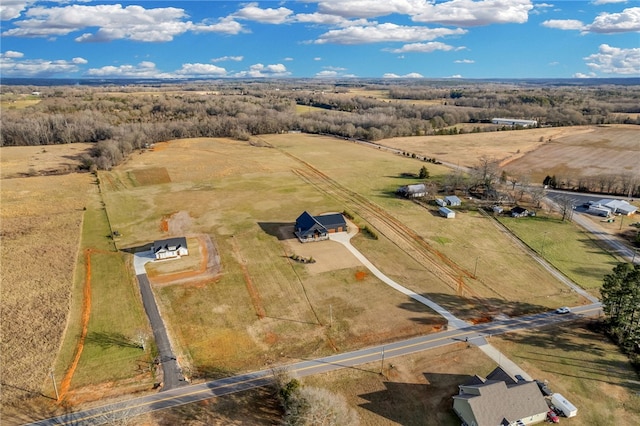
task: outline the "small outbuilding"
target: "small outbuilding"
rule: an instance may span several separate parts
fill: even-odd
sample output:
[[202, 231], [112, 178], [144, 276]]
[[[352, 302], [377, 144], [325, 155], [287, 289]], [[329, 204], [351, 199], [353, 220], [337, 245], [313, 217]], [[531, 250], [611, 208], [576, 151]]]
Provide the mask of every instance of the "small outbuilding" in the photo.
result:
[[444, 199], [449, 206], [459, 206], [461, 205], [461, 201], [460, 198], [454, 195], [450, 195], [452, 196], [446, 196]]
[[439, 210], [440, 215], [448, 219], [451, 218], [455, 218], [455, 212], [452, 210], [446, 207], [440, 207]]
[[305, 211], [296, 219], [294, 230], [295, 234], [301, 242], [319, 241], [328, 239], [330, 233], [341, 232], [347, 231], [347, 226], [343, 215], [339, 213], [314, 216]]
[[493, 207], [492, 205], [492, 209], [495, 214], [499, 214], [503, 213], [503, 209], [502, 207], [498, 205], [494, 205]]
[[181, 257], [189, 254], [188, 249], [187, 241], [185, 237], [178, 237], [167, 239], [154, 241], [152, 248], [152, 250], [155, 256], [156, 260], [161, 260]]
[[406, 185], [398, 188], [396, 191], [397, 194], [406, 198], [416, 198], [425, 197], [427, 194], [427, 188], [425, 184], [413, 184], [411, 185]]
[[435, 201], [436, 204], [441, 207], [446, 207], [447, 204], [445, 200], [440, 198], [436, 198]]
[[515, 218], [524, 217], [529, 215], [529, 211], [523, 207], [517, 206], [511, 209], [511, 216]]

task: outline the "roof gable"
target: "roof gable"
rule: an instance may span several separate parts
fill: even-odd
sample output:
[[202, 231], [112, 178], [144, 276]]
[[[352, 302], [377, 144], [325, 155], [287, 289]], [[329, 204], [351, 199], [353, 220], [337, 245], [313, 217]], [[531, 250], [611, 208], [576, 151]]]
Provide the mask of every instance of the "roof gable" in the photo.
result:
[[341, 226], [346, 228], [346, 222], [342, 214], [337, 213], [335, 214], [331, 214], [316, 216], [313, 218], [320, 224], [327, 228], [336, 228]]

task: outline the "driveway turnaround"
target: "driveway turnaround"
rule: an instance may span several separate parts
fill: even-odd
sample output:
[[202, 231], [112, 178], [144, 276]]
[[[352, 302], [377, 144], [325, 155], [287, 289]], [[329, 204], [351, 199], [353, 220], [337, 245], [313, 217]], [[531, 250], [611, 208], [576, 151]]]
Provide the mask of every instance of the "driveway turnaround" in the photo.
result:
[[149, 251], [137, 254], [134, 254], [134, 267], [139, 285], [144, 308], [150, 322], [158, 351], [158, 361], [161, 365], [163, 370], [163, 391], [164, 391], [188, 384], [187, 383], [181, 371], [171, 347], [164, 323], [160, 315], [144, 266], [144, 264], [152, 260], [153, 258]]

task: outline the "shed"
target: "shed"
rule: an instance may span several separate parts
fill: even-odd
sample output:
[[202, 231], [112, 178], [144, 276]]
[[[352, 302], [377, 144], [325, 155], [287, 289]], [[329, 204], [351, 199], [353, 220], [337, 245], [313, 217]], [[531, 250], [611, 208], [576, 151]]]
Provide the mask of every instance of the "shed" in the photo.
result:
[[446, 201], [440, 198], [436, 198], [435, 201], [436, 204], [441, 207], [446, 207], [447, 204]]
[[440, 215], [448, 219], [451, 218], [455, 218], [455, 212], [452, 210], [446, 207], [440, 207], [439, 209]]
[[178, 258], [185, 255], [188, 255], [188, 249], [186, 237], [178, 237], [162, 240], [158, 240], [153, 242], [152, 250], [154, 253], [156, 260], [161, 260], [165, 259]]
[[501, 206], [495, 205], [492, 207], [493, 212], [497, 214], [501, 214], [503, 212], [503, 208]]
[[517, 206], [511, 209], [511, 216], [515, 218], [527, 216], [529, 214], [528, 210], [522, 207], [518, 206]]
[[449, 206], [459, 206], [461, 205], [461, 201], [457, 196], [453, 195], [449, 196], [446, 196], [444, 199]]
[[396, 193], [406, 198], [414, 198], [425, 197], [427, 194], [427, 188], [425, 184], [413, 184], [411, 185], [407, 185], [400, 187], [396, 191]]

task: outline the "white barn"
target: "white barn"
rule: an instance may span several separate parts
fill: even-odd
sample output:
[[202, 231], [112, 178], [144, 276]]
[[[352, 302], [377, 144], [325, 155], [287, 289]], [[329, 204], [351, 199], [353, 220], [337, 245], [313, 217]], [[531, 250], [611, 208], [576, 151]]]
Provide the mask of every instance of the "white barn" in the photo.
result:
[[187, 241], [185, 237], [179, 237], [162, 240], [158, 240], [153, 242], [152, 250], [155, 256], [156, 260], [161, 260], [181, 257], [189, 254], [188, 251]]
[[461, 201], [460, 198], [454, 195], [450, 195], [452, 196], [446, 196], [444, 199], [449, 206], [459, 206], [461, 205]]
[[525, 127], [534, 127], [538, 124], [537, 120], [526, 120], [522, 119], [504, 118], [493, 118], [492, 121], [493, 124], [503, 125], [510, 126], [515, 126], [519, 125]]

